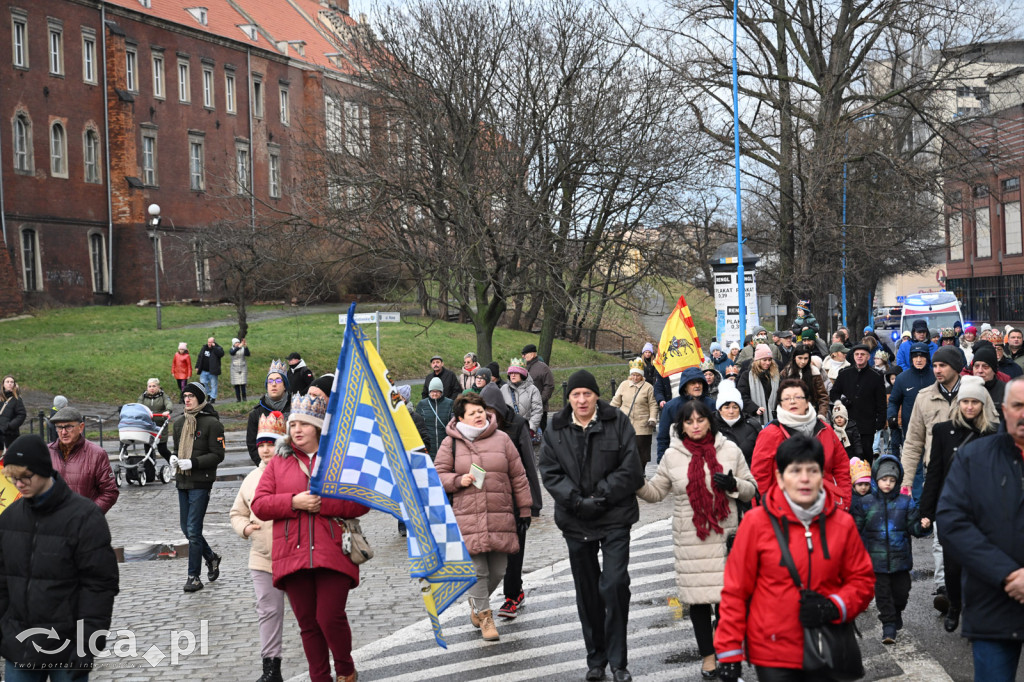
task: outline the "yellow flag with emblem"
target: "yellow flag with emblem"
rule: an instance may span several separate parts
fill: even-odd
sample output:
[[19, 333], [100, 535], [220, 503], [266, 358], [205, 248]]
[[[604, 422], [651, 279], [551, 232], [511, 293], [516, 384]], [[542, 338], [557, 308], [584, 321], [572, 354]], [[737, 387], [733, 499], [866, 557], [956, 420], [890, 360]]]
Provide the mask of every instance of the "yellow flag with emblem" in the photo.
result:
[[692, 317], [684, 296], [681, 295], [678, 300], [664, 327], [653, 364], [657, 368], [661, 375], [666, 377], [680, 372], [688, 368], [698, 366], [704, 361], [704, 356], [693, 321]]
[[0, 476], [0, 513], [2, 513], [15, 501], [22, 496], [14, 484], [9, 481], [6, 477]]

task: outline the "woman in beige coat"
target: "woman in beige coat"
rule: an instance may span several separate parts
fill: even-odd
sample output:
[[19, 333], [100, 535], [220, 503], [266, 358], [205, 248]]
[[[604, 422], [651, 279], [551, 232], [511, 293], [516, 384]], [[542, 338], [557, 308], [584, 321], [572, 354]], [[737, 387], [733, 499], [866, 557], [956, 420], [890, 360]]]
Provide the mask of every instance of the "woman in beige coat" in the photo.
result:
[[658, 406], [653, 390], [653, 386], [644, 380], [644, 364], [642, 358], [635, 358], [629, 365], [629, 378], [621, 383], [611, 401], [611, 405], [618, 408], [628, 416], [636, 434], [636, 442], [642, 465], [645, 469], [651, 458], [652, 440], [658, 417]]
[[285, 436], [285, 422], [282, 412], [274, 411], [260, 417], [256, 441], [261, 462], [243, 481], [230, 512], [230, 523], [237, 534], [251, 542], [249, 557], [249, 567], [255, 591], [263, 667], [263, 675], [260, 679], [269, 682], [281, 682], [283, 678], [281, 672], [283, 625], [284, 617], [284, 592], [274, 587], [272, 580], [272, 521], [262, 521], [251, 511], [251, 503], [256, 490], [266, 468], [266, 464], [274, 455], [275, 443], [278, 438]]
[[702, 401], [687, 401], [683, 405], [671, 430], [671, 441], [654, 477], [636, 492], [646, 502], [659, 502], [670, 493], [674, 494], [673, 537], [677, 585], [681, 602], [688, 605], [700, 654], [703, 658], [702, 675], [703, 679], [715, 679], [717, 674], [711, 617], [718, 604], [724, 583], [725, 560], [729, 543], [739, 524], [737, 501], [749, 502], [755, 494], [756, 484], [739, 447], [719, 433], [710, 409]]

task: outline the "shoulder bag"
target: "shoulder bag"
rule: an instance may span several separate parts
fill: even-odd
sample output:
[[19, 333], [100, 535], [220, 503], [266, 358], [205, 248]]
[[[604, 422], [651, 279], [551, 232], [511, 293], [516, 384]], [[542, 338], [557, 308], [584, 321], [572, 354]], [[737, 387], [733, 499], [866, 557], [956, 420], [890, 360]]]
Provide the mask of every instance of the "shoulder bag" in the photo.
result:
[[[804, 649], [803, 670], [809, 672], [824, 672], [840, 682], [861, 679], [865, 673], [857, 639], [858, 633], [853, 621], [836, 624], [826, 624], [813, 628], [804, 628]], [[768, 514], [781, 551], [783, 563], [787, 568], [798, 591], [804, 589], [789, 548], [788, 539], [783, 532], [778, 519], [772, 513]]]
[[[338, 523], [342, 530], [342, 551], [348, 555], [353, 564], [358, 566], [373, 558], [374, 552], [363, 534], [359, 520], [340, 517], [329, 517], [331, 521]], [[296, 460], [300, 468], [309, 480], [310, 472], [302, 461]]]

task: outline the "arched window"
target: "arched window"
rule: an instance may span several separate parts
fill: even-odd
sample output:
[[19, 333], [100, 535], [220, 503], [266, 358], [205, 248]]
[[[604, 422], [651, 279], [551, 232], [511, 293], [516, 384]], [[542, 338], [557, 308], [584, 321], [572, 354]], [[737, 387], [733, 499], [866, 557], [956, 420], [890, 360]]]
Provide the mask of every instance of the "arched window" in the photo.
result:
[[92, 128], [86, 130], [84, 137], [83, 151], [84, 163], [84, 181], [91, 183], [101, 183], [100, 162], [100, 151], [99, 138], [98, 133]]
[[33, 169], [33, 162], [31, 128], [31, 124], [26, 114], [20, 113], [14, 119], [13, 141], [14, 157], [14, 170], [22, 172], [31, 173]]
[[67, 177], [68, 173], [67, 166], [67, 139], [65, 131], [63, 127], [59, 122], [54, 122], [51, 127], [50, 145], [51, 147], [51, 175], [59, 177]]

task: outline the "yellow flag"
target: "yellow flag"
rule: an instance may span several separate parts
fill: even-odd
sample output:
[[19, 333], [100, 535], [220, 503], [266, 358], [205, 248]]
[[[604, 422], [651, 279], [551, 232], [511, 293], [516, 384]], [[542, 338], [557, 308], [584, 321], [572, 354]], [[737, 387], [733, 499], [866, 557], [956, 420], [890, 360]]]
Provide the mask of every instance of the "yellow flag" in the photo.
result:
[[654, 361], [654, 365], [659, 371], [661, 375], [666, 377], [680, 372], [690, 367], [699, 366], [705, 359], [685, 297], [681, 295], [676, 306], [670, 315], [663, 330]]
[[4, 477], [0, 475], [0, 513], [6, 510], [8, 506], [21, 497], [20, 493], [14, 485]]

